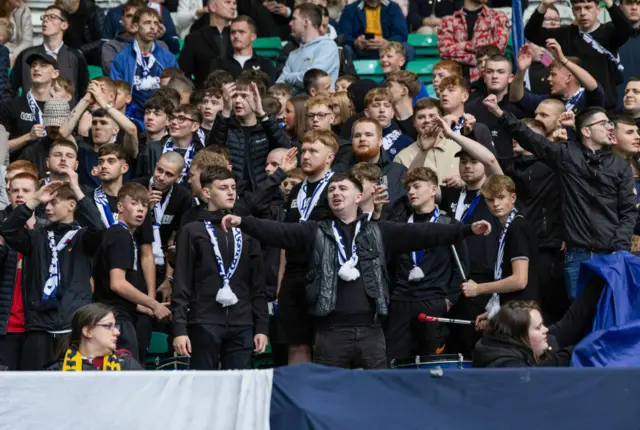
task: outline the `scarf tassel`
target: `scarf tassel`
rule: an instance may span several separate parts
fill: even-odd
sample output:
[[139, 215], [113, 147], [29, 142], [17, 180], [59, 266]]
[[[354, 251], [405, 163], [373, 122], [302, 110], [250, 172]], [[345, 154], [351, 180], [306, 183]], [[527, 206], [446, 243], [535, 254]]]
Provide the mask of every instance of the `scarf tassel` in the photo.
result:
[[222, 288], [220, 288], [216, 296], [216, 301], [222, 305], [223, 307], [232, 306], [238, 303], [238, 298], [232, 290], [228, 282], [225, 282]]
[[411, 281], [418, 281], [424, 278], [424, 273], [422, 269], [418, 266], [414, 266], [409, 273], [408, 280]]
[[360, 277], [360, 273], [355, 266], [352, 260], [350, 260], [343, 264], [338, 273], [340, 278], [347, 282], [354, 281]]

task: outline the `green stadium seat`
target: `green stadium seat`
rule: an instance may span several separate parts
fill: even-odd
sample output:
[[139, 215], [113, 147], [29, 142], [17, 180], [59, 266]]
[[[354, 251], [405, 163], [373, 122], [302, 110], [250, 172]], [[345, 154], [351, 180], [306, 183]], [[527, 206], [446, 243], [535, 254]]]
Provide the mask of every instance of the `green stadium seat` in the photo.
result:
[[433, 57], [438, 57], [439, 55], [437, 45], [437, 39], [436, 35], [434, 35], [408, 34], [408, 43], [416, 48], [416, 58]]
[[429, 96], [429, 97], [438, 99], [434, 88], [434, 86], [431, 82], [431, 84], [426, 85], [426, 89]]
[[282, 41], [277, 37], [270, 37], [266, 38], [257, 38], [253, 43], [253, 48], [256, 54], [270, 58], [277, 58], [282, 50]]
[[88, 65], [89, 78], [90, 80], [95, 78], [98, 77], [103, 76], [103, 73], [101, 68], [97, 66]]
[[160, 355], [168, 353], [168, 335], [164, 333], [160, 332], [152, 332], [152, 334], [148, 350], [148, 355]]
[[354, 60], [353, 62], [356, 72], [361, 79], [370, 79], [378, 81], [382, 81], [384, 78], [384, 74], [381, 68], [379, 60]]
[[440, 61], [440, 58], [431, 58], [427, 59], [422, 59], [413, 61], [408, 63], [405, 70], [416, 73], [423, 82], [428, 83], [432, 82], [432, 76], [433, 66]]
[[183, 39], [179, 39], [179, 51], [176, 55], [176, 59], [179, 59], [181, 53], [184, 47], [184, 41]]

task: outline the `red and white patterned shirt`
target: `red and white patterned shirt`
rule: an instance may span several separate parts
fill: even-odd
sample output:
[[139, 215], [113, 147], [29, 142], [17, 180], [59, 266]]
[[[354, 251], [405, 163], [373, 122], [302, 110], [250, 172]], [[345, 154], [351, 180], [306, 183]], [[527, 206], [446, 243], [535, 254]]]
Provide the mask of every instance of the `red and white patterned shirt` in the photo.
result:
[[475, 52], [478, 47], [485, 45], [495, 45], [504, 53], [509, 40], [510, 30], [510, 23], [505, 13], [501, 11], [491, 9], [484, 6], [481, 11], [474, 26], [473, 39], [468, 41], [468, 33], [465, 15], [463, 8], [442, 19], [442, 24], [437, 34], [437, 40], [440, 59], [454, 61], [471, 67], [470, 74], [471, 82], [480, 77], [480, 72], [476, 67]]

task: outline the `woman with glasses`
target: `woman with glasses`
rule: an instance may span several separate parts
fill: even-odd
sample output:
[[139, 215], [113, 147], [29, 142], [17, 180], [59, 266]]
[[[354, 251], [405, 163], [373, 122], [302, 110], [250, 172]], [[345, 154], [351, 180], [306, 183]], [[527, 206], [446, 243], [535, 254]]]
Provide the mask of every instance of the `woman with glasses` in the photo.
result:
[[116, 322], [114, 311], [108, 306], [98, 303], [93, 303], [79, 308], [73, 315], [69, 346], [64, 353], [61, 360], [53, 365], [49, 370], [76, 371], [101, 370], [106, 371], [135, 370], [141, 369], [140, 365], [127, 350], [116, 350], [117, 339], [120, 334], [119, 326]]

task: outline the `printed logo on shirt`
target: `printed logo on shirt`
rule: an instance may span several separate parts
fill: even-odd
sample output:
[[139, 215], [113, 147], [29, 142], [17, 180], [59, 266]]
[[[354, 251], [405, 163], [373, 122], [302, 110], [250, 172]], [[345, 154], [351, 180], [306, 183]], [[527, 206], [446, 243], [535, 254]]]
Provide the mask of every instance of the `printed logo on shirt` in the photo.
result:
[[174, 215], [164, 215], [161, 220], [161, 224], [170, 224], [172, 221], [174, 217]]
[[267, 139], [268, 138], [265, 137], [257, 139], [255, 143], [258, 144], [265, 142]]
[[492, 137], [497, 137], [498, 135], [498, 130], [491, 130]]
[[20, 119], [23, 121], [31, 122], [35, 121], [35, 118], [33, 114], [31, 113], [21, 112], [20, 115]]
[[135, 90], [140, 91], [151, 91], [156, 90], [160, 88], [160, 80], [159, 76], [157, 77], [152, 76], [148, 76], [145, 78], [135, 75], [133, 84]]
[[314, 57], [312, 56], [310, 57], [304, 58], [303, 60], [304, 62], [308, 62], [313, 63], [314, 59]]
[[395, 142], [402, 134], [399, 130], [395, 130], [383, 137], [383, 147], [387, 152], [393, 146]]
[[297, 200], [295, 199], [293, 199], [290, 207], [292, 209], [297, 209]]
[[260, 66], [252, 66], [252, 69], [255, 70], [259, 70], [261, 69]]
[[395, 155], [397, 152], [398, 151], [394, 148], [392, 148], [388, 151], [391, 155]]

